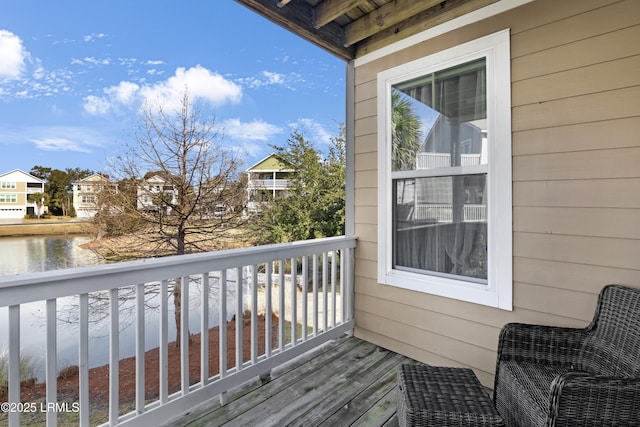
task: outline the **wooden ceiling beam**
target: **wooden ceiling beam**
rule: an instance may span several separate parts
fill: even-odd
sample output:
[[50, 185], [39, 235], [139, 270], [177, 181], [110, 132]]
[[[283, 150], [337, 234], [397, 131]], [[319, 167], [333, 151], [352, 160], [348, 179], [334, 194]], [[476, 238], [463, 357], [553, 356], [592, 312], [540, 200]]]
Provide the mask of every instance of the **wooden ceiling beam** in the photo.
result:
[[344, 46], [344, 33], [342, 27], [335, 22], [331, 22], [319, 29], [315, 29], [312, 17], [314, 8], [304, 1], [297, 1], [290, 4], [286, 7], [279, 8], [274, 0], [235, 0], [237, 2], [295, 34], [319, 46], [342, 59], [349, 60], [354, 58], [355, 48]]
[[482, 8], [499, 1], [500, 0], [448, 0], [442, 9], [436, 10], [435, 9], [427, 10], [415, 16], [408, 19], [397, 25], [377, 33], [363, 41], [357, 45], [356, 58], [369, 53], [405, 38], [429, 29]]
[[324, 0], [315, 7], [315, 28], [320, 28], [342, 15], [367, 2], [369, 0]]
[[361, 41], [377, 33], [393, 26], [403, 21], [442, 3], [442, 0], [396, 0], [382, 6], [348, 25], [345, 29], [345, 46], [352, 46]]
[[277, 2], [277, 6], [281, 8], [282, 7], [286, 6], [292, 0], [280, 0], [278, 1]]

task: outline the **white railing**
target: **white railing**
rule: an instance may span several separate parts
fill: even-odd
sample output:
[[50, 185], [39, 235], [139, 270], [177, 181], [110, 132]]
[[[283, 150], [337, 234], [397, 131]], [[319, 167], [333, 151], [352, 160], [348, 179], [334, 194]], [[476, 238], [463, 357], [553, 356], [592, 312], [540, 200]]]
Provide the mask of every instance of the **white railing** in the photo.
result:
[[[416, 156], [416, 169], [430, 169], [451, 167], [451, 153], [418, 153]], [[460, 154], [460, 166], [470, 166], [479, 165], [481, 160], [481, 154]]]
[[[21, 333], [30, 333], [29, 305], [38, 302], [44, 305], [46, 340], [44, 360], [47, 407], [54, 408], [58, 401], [57, 389], [58, 345], [63, 341], [59, 337], [62, 316], [75, 319], [78, 369], [78, 400], [72, 408], [78, 408], [77, 425], [88, 426], [91, 408], [103, 403], [105, 425], [158, 425], [215, 396], [224, 402], [226, 391], [255, 377], [268, 375], [272, 368], [353, 329], [353, 250], [356, 244], [355, 237], [342, 236], [300, 242], [170, 257], [7, 277], [0, 279], [0, 311], [7, 312], [8, 406], [8, 426], [18, 426], [26, 402], [21, 401]], [[104, 322], [109, 349], [102, 352], [108, 357], [109, 375], [108, 406], [103, 402], [97, 402], [89, 389], [91, 357], [101, 355], [91, 342], [90, 329], [99, 328], [91, 322]], [[173, 321], [170, 321], [172, 289], [181, 282], [180, 339], [180, 382], [178, 391], [170, 391], [168, 352]], [[128, 336], [132, 341], [135, 360], [135, 400], [120, 402], [120, 358]], [[145, 355], [150, 337], [155, 337], [159, 354], [159, 383], [156, 392], [145, 395]], [[189, 354], [192, 350], [199, 354], [199, 378], [190, 377]], [[219, 366], [209, 366], [209, 343], [217, 338]], [[243, 356], [244, 324], [249, 324], [250, 357]], [[57, 425], [58, 413], [46, 410], [47, 426]], [[200, 345], [189, 344], [193, 332], [200, 332]], [[230, 322], [234, 315], [242, 320], [243, 327], [235, 327]], [[235, 329], [233, 342], [227, 342], [227, 328]], [[235, 350], [235, 360], [227, 360], [228, 346]], [[155, 309], [158, 317], [157, 321], [149, 321]], [[43, 409], [40, 404], [28, 408]]]
[[[421, 204], [416, 206], [413, 219], [418, 220], [431, 220], [437, 222], [453, 222], [453, 209], [451, 204]], [[468, 222], [477, 222], [486, 221], [486, 215], [487, 209], [486, 205], [475, 205], [465, 204], [463, 207], [463, 221]]]
[[250, 180], [248, 183], [248, 188], [251, 190], [263, 189], [268, 190], [285, 190], [288, 188], [290, 180], [286, 179], [269, 179], [267, 180]]

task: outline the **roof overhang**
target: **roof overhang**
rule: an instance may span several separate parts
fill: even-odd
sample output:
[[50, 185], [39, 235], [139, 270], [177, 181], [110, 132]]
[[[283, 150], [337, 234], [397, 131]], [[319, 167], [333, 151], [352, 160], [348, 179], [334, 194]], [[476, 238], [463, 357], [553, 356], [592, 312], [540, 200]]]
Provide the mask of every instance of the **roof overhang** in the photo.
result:
[[268, 19], [337, 56], [347, 61], [351, 60], [416, 34], [478, 10], [502, 0], [306, 0], [235, 0], [239, 3]]

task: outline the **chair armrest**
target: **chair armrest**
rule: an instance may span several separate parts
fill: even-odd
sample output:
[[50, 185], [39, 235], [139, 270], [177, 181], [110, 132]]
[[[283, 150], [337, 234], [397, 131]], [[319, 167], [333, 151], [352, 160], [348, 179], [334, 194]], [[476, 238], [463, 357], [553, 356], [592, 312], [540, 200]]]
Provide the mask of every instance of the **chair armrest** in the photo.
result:
[[631, 378], [596, 376], [583, 373], [567, 373], [556, 378], [551, 385], [548, 427], [570, 425], [592, 427], [607, 425], [624, 426], [637, 426], [640, 419], [640, 378]]
[[582, 347], [582, 344], [588, 333], [586, 329], [566, 328], [516, 323], [511, 323], [504, 326], [500, 335], [498, 350], [498, 364], [503, 360], [511, 360], [567, 366], [572, 367], [577, 360]]

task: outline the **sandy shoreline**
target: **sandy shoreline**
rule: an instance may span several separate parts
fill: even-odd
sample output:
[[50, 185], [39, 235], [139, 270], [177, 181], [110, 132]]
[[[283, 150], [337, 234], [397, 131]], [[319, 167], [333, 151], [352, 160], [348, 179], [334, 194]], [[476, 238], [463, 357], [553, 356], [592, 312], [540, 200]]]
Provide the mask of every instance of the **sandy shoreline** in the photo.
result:
[[57, 235], [74, 234], [85, 235], [90, 233], [94, 230], [94, 226], [90, 222], [67, 218], [61, 219], [55, 218], [44, 220], [16, 220], [11, 223], [0, 223], [0, 237], [6, 237], [52, 235]]

